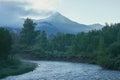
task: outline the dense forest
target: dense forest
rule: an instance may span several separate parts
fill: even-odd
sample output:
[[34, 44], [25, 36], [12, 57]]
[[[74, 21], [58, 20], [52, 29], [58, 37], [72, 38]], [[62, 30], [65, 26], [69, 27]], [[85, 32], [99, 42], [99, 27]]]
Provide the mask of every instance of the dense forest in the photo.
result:
[[[1, 28], [0, 29], [0, 65], [1, 63], [0, 69], [2, 73], [0, 73], [0, 77], [9, 76], [7, 75], [14, 74], [18, 74], [23, 73], [27, 71], [32, 70], [34, 69], [35, 65], [26, 64], [25, 62], [24, 64], [19, 60], [15, 58], [31, 59], [46, 60], [55, 60], [70, 61], [88, 63], [97, 64], [101, 66], [106, 69], [109, 69], [120, 70], [120, 23], [116, 24], [112, 24], [110, 25], [106, 24], [106, 26], [100, 30], [94, 30], [87, 32], [88, 33], [83, 32], [76, 34], [71, 34], [59, 33], [55, 35], [52, 35], [48, 36], [45, 31], [39, 31], [35, 30], [35, 27], [37, 24], [33, 22], [34, 21], [28, 18], [27, 18], [24, 23], [23, 26], [21, 33], [19, 35], [12, 33], [10, 33], [7, 29]], [[5, 73], [6, 69], [10, 71], [10, 72]], [[15, 70], [13, 69], [17, 69], [16, 72], [11, 72]], [[21, 66], [22, 64], [22, 67], [18, 67]], [[23, 67], [24, 65], [24, 69]]]
[[17, 50], [16, 49], [18, 48], [13, 48], [13, 46], [17, 43], [16, 34], [10, 33], [6, 28], [2, 27], [0, 27], [0, 78], [3, 78], [7, 76], [14, 75], [22, 74], [33, 70], [37, 67], [37, 65], [33, 63], [28, 62], [24, 62], [18, 59], [15, 55], [15, 54]]
[[120, 24], [112, 24], [110, 25], [106, 24], [106, 25], [103, 29], [90, 31], [87, 33], [81, 32], [83, 33], [73, 34], [69, 34], [59, 33], [55, 35], [47, 36], [46, 32], [44, 31], [35, 31], [35, 28], [36, 24], [30, 19], [26, 19], [19, 37], [20, 39], [17, 46], [18, 48], [18, 53], [29, 56], [29, 58], [33, 59], [48, 60], [58, 60], [73, 61], [89, 63], [97, 64], [107, 69], [113, 69], [120, 70]]

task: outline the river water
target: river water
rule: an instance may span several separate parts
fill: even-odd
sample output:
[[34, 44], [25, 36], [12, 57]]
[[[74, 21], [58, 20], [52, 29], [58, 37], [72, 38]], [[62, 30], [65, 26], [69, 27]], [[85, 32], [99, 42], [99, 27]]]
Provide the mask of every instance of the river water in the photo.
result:
[[100, 67], [96, 65], [85, 64], [79, 63], [62, 62], [53, 61], [31, 61], [38, 64], [38, 66], [35, 70], [28, 73], [16, 76], [10, 76], [6, 78], [2, 79], [3, 80], [120, 80], [120, 72], [118, 71], [114, 71], [104, 70]]

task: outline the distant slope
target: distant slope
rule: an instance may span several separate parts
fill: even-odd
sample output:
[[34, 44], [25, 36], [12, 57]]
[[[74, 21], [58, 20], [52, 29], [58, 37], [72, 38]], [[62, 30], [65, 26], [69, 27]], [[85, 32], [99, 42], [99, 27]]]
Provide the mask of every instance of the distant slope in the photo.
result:
[[[59, 13], [55, 13], [50, 16], [48, 18], [36, 21], [38, 25], [37, 24], [37, 29], [40, 29], [41, 31], [41, 27], [43, 27], [42, 25], [44, 24], [44, 28], [45, 26], [44, 30], [47, 32], [48, 32], [48, 29], [47, 28], [55, 29], [56, 32], [69, 33], [73, 33], [74, 34], [80, 32], [88, 32], [90, 29], [90, 27], [86, 25], [77, 23], [70, 20]], [[49, 30], [52, 31], [50, 29]]]
[[36, 23], [38, 24], [36, 28], [36, 30], [41, 30], [45, 31], [48, 35], [52, 34], [56, 34], [61, 31], [58, 30], [60, 29], [58, 29], [53, 25], [51, 23], [45, 22], [38, 22], [40, 23]]
[[[34, 20], [35, 23], [37, 23], [36, 30], [42, 30], [46, 31], [46, 32], [48, 35], [60, 33], [66, 33], [77, 34], [79, 32], [87, 32], [91, 30], [95, 30], [94, 29], [98, 30], [103, 28], [103, 25], [99, 24], [87, 25], [78, 23], [71, 20], [57, 12], [56, 12], [52, 14], [48, 17], [47, 18], [38, 20]], [[13, 27], [9, 26], [11, 27], [6, 27], [7, 29], [17, 34], [19, 34], [21, 30], [22, 27], [18, 27], [21, 25], [19, 24], [19, 26], [17, 26], [17, 24], [14, 25], [17, 27]], [[20, 23], [22, 22], [25, 20], [21, 19], [23, 20], [20, 20]], [[5, 23], [8, 25], [10, 24]]]
[[105, 26], [104, 25], [98, 24], [91, 24], [93, 25], [88, 25], [93, 31], [94, 29], [97, 30], [101, 29]]

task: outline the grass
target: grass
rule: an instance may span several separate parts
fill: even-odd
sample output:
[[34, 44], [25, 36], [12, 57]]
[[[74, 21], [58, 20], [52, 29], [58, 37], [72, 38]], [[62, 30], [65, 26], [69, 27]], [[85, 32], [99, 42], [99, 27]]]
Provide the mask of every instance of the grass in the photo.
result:
[[8, 67], [1, 67], [0, 70], [0, 78], [4, 78], [10, 76], [17, 75], [29, 72], [34, 70], [37, 66], [36, 64], [28, 62], [22, 62], [22, 63], [16, 66], [14, 65], [15, 66], [12, 65]]

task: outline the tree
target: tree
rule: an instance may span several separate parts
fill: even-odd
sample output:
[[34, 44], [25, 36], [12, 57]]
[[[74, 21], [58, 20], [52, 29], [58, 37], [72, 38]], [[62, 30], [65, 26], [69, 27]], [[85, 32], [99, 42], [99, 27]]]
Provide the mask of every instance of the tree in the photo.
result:
[[12, 38], [8, 30], [4, 29], [5, 28], [0, 28], [0, 58], [7, 58], [10, 53], [9, 53], [12, 47]]
[[105, 47], [104, 38], [102, 37], [100, 37], [99, 41], [98, 50], [100, 53], [104, 53], [105, 51]]
[[39, 31], [39, 33], [35, 40], [35, 42], [34, 49], [37, 50], [43, 50], [43, 51], [47, 50], [47, 46], [48, 42], [47, 40], [47, 36], [45, 32], [46, 31]]
[[109, 55], [113, 56], [111, 57], [116, 57], [120, 55], [120, 42], [116, 42], [112, 44], [111, 44], [107, 51]]
[[120, 30], [117, 35], [117, 41], [120, 42]]
[[42, 31], [41, 33], [38, 41], [40, 42], [38, 43], [41, 49], [43, 50], [47, 50], [47, 37], [45, 31]]
[[73, 42], [71, 48], [72, 54], [76, 54], [75, 55], [79, 53], [79, 49], [80, 50], [76, 40], [73, 40]]
[[20, 34], [20, 45], [21, 43], [24, 47], [33, 45], [34, 43], [35, 38], [36, 36], [35, 35], [36, 33], [34, 29], [35, 29], [35, 25], [37, 25], [32, 21], [34, 20], [32, 20], [28, 18], [27, 18], [24, 23], [23, 26], [22, 30]]

